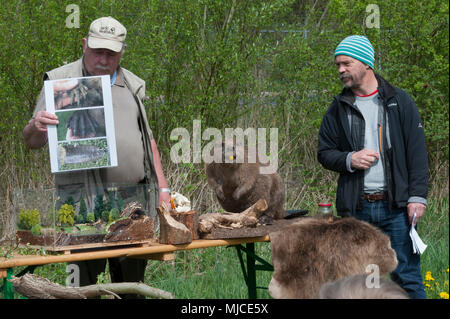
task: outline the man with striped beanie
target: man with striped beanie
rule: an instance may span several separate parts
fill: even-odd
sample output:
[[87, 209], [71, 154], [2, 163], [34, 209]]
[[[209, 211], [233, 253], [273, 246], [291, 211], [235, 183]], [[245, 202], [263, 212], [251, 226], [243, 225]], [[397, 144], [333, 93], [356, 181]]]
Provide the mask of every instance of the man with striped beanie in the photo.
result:
[[405, 290], [411, 298], [426, 298], [420, 270], [420, 255], [414, 252], [409, 234], [411, 227], [417, 227], [417, 221], [424, 215], [427, 203], [428, 185], [428, 165], [424, 129], [415, 103], [406, 92], [392, 85], [374, 71], [375, 51], [366, 36], [352, 35], [341, 41], [336, 48], [334, 55], [339, 76], [344, 86], [343, 91], [335, 97], [324, 117], [319, 131], [318, 158], [323, 167], [340, 173], [336, 198], [336, 208], [339, 216], [351, 216], [371, 223], [390, 236], [391, 244], [397, 255], [398, 265], [390, 277]]

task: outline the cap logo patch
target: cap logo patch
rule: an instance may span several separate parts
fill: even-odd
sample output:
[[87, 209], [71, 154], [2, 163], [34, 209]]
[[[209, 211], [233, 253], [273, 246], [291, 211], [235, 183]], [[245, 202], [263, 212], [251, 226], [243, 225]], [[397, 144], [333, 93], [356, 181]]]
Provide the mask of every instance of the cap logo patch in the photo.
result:
[[115, 29], [114, 27], [102, 26], [99, 31], [101, 33], [115, 34]]

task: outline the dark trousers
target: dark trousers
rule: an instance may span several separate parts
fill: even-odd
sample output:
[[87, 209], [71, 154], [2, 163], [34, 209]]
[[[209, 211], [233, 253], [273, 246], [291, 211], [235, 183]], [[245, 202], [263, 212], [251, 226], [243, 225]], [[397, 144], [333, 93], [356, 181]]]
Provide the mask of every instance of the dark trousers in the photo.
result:
[[[109, 258], [108, 260], [111, 279], [112, 283], [127, 282], [143, 282], [144, 280], [145, 269], [148, 261], [144, 259], [125, 258], [121, 257], [119, 258]], [[93, 285], [97, 283], [97, 276], [101, 273], [105, 271], [106, 259], [102, 259], [98, 260], [92, 260], [76, 262], [72, 263], [79, 267], [80, 280], [79, 282], [81, 286]], [[142, 298], [141, 296], [134, 294], [124, 294], [119, 296], [123, 299], [129, 299]]]
[[397, 254], [398, 264], [397, 268], [391, 273], [391, 279], [398, 284], [409, 294], [410, 298], [417, 299], [426, 299], [420, 267], [420, 255], [413, 253], [412, 242], [409, 233], [411, 225], [409, 224], [407, 211], [406, 208], [396, 209], [389, 210], [387, 201], [380, 201], [370, 202], [365, 199], [363, 210], [357, 212], [355, 218], [368, 222], [381, 230], [390, 237], [391, 245]]

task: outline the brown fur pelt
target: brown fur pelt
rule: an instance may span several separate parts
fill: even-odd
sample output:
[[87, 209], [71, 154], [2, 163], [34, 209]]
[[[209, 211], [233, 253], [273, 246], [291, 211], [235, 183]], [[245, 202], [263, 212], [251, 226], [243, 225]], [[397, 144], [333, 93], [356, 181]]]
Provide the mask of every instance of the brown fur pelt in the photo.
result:
[[[268, 164], [262, 164], [257, 157], [256, 150], [251, 148], [257, 160], [249, 161], [249, 148], [240, 145], [236, 146], [227, 141], [222, 143], [222, 155], [220, 161], [210, 163], [206, 165], [206, 172], [208, 184], [215, 192], [219, 202], [225, 211], [239, 214], [262, 198], [266, 200], [268, 207], [261, 219], [268, 222], [272, 219], [280, 219], [284, 217], [285, 213], [283, 206], [285, 197], [284, 190], [284, 184], [278, 173], [264, 174], [260, 173], [260, 167]], [[227, 163], [225, 159], [225, 153], [228, 148], [233, 157], [233, 162]], [[243, 159], [243, 162], [236, 161], [239, 151]]]
[[347, 277], [341, 280], [324, 284], [320, 289], [319, 296], [320, 299], [409, 299], [407, 292], [397, 284], [385, 278], [379, 278], [378, 286], [369, 287], [367, 284], [368, 279], [370, 281], [369, 275], [360, 274]]
[[339, 280], [351, 275], [364, 274], [368, 265], [374, 264], [378, 266], [381, 275], [391, 272], [396, 268], [397, 264], [396, 252], [391, 248], [389, 237], [368, 223], [349, 217], [336, 220], [332, 222], [322, 218], [305, 218], [300, 221], [270, 235], [274, 272], [269, 288], [270, 295], [275, 298], [316, 298], [320, 288], [324, 283]]

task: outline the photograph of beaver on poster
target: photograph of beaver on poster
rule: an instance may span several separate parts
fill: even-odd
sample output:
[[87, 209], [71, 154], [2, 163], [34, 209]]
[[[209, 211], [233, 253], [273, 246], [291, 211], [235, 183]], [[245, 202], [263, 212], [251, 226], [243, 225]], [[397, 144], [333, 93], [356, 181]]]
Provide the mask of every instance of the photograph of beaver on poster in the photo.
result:
[[90, 78], [70, 79], [58, 80], [53, 83], [54, 104], [56, 110], [86, 107], [103, 106], [103, 100], [101, 77], [88, 77]]
[[58, 141], [62, 141], [66, 140], [69, 141], [87, 138], [102, 137], [106, 137], [105, 117], [103, 108], [96, 108], [92, 109], [87, 109], [72, 111], [62, 111], [54, 113], [58, 116], [59, 125], [57, 127], [58, 137]]

